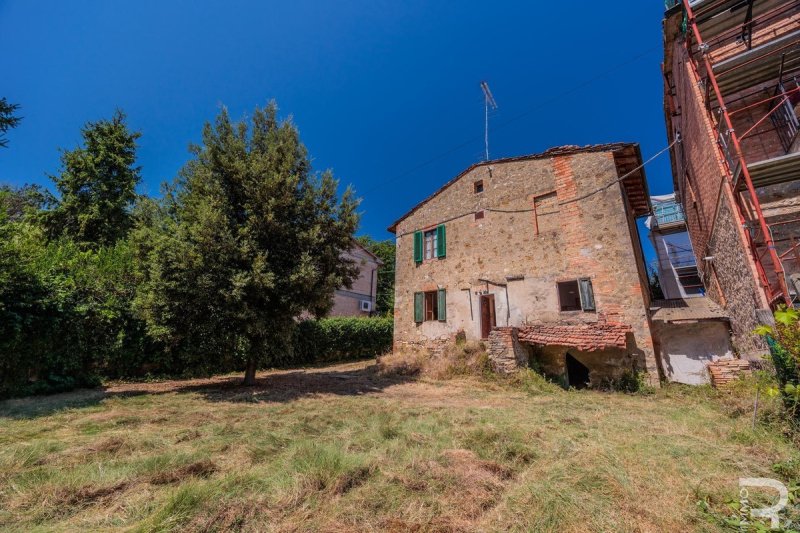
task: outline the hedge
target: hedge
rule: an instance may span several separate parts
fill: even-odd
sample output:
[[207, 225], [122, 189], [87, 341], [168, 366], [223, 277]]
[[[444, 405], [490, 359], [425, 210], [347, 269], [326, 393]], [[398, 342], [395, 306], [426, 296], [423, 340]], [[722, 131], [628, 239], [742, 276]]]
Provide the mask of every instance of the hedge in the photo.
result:
[[385, 317], [368, 318], [364, 317], [331, 317], [318, 320], [306, 320], [299, 323], [294, 334], [292, 364], [333, 362], [337, 361], [358, 359], [380, 355], [391, 349], [393, 334], [393, 319]]

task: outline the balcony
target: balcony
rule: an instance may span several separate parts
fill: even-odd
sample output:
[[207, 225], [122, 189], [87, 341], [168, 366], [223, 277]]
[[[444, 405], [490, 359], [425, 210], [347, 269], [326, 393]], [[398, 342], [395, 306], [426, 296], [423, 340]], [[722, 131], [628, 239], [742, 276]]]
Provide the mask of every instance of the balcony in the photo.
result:
[[681, 226], [685, 223], [685, 219], [682, 207], [673, 197], [671, 200], [661, 201], [653, 199], [653, 215], [658, 229], [668, 229]]

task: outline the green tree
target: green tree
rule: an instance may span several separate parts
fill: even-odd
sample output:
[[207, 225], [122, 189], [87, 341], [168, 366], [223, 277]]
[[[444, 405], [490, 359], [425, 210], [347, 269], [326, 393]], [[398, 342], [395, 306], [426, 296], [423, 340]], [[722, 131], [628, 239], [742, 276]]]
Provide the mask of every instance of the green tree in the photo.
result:
[[62, 153], [62, 170], [58, 176], [52, 176], [60, 195], [58, 202], [50, 217], [49, 228], [52, 237], [66, 235], [82, 245], [94, 246], [112, 245], [127, 234], [132, 224], [131, 210], [136, 198], [135, 189], [140, 180], [140, 167], [134, 166], [136, 158], [136, 142], [141, 133], [129, 131], [124, 113], [118, 109], [111, 120], [102, 120], [88, 123], [81, 131], [84, 146]]
[[380, 258], [383, 263], [378, 270], [378, 276], [376, 300], [376, 311], [380, 314], [385, 315], [392, 314], [394, 309], [395, 275], [395, 261], [396, 247], [394, 241], [390, 239], [386, 240], [378, 241], [369, 236], [360, 236], [356, 240], [368, 250]]
[[81, 385], [95, 385], [97, 375], [116, 376], [137, 374], [146, 356], [152, 353], [144, 332], [144, 323], [133, 314], [131, 304], [135, 290], [132, 249], [125, 239], [112, 246], [85, 248], [66, 237], [48, 240], [40, 222], [44, 208], [50, 200], [48, 194], [37, 187], [26, 186], [18, 189], [0, 187], [0, 396], [60, 391]]
[[5, 137], [7, 131], [19, 125], [21, 118], [15, 115], [15, 112], [19, 109], [19, 105], [9, 103], [5, 97], [0, 98], [0, 147], [8, 147], [8, 141]]
[[655, 300], [663, 299], [665, 298], [661, 284], [660, 279], [658, 272], [657, 266], [654, 264], [650, 264], [648, 270], [648, 281], [650, 290], [651, 298]]
[[26, 184], [18, 188], [13, 188], [7, 185], [0, 185], [0, 210], [3, 210], [7, 216], [9, 221], [14, 222], [39, 218], [42, 212], [55, 204], [55, 199], [51, 193], [39, 185]]
[[340, 260], [341, 254], [348, 249], [358, 223], [357, 204], [349, 187], [340, 198], [337, 193], [338, 183], [330, 171], [312, 175], [309, 159], [293, 123], [277, 120], [275, 103], [255, 110], [251, 120], [233, 123], [224, 109], [213, 124], [204, 125], [202, 145], [191, 147], [194, 158], [183, 168], [173, 189], [168, 191], [161, 205], [149, 207], [134, 235], [141, 265], [139, 290], [136, 305], [148, 323], [148, 332], [172, 350], [194, 350], [206, 357], [217, 359], [236, 353], [245, 363], [245, 384], [253, 384], [258, 366], [288, 359], [295, 318], [307, 311], [318, 316], [330, 309], [335, 288], [350, 284], [358, 272], [354, 264]]

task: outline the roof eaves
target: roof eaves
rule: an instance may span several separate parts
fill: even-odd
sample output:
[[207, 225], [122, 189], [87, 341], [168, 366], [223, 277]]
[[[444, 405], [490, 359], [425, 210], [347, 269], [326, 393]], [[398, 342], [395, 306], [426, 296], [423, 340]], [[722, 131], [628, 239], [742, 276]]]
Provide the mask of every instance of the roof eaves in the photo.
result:
[[484, 161], [473, 164], [440, 187], [430, 195], [421, 201], [390, 225], [386, 230], [395, 234], [397, 225], [471, 171], [481, 166], [539, 159], [584, 153], [611, 152], [628, 147], [635, 147], [638, 153], [639, 147], [638, 143], [626, 142], [618, 142], [583, 146], [569, 145], [554, 147], [540, 153]]

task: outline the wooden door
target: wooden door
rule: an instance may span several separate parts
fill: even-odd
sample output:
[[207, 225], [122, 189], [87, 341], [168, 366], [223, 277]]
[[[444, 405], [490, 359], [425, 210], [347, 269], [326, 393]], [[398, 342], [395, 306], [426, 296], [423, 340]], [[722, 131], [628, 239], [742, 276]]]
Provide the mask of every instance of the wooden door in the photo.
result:
[[482, 339], [487, 339], [492, 328], [496, 326], [496, 316], [494, 295], [482, 295], [480, 299], [481, 332]]

